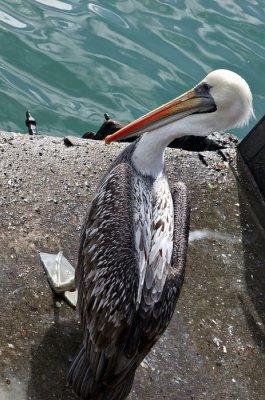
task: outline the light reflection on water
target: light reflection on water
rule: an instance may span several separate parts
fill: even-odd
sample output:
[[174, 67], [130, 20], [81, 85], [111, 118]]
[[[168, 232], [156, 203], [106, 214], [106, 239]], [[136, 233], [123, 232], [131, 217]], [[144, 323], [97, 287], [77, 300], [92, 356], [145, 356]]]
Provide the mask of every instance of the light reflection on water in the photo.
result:
[[[0, 0], [0, 41], [1, 45], [0, 60], [0, 129], [25, 131], [24, 116], [26, 109], [30, 109], [37, 120], [39, 131], [51, 134], [81, 134], [88, 130], [96, 130], [101, 123], [105, 111], [118, 121], [129, 121], [173, 98], [199, 81], [212, 69], [227, 68], [239, 73], [249, 82], [254, 95], [254, 106], [257, 119], [264, 114], [265, 89], [264, 75], [265, 44], [264, 35], [265, 9], [263, 1], [219, 0], [208, 0], [114, 1], [87, 2], [79, 0], [39, 0], [8, 2]], [[249, 129], [234, 131], [242, 137]]]
[[0, 11], [0, 21], [4, 22], [4, 23], [13, 27], [16, 28], [22, 29], [26, 27], [27, 25], [17, 19], [2, 11]]
[[108, 9], [92, 3], [89, 3], [88, 6], [88, 10], [91, 11], [97, 15], [108, 21], [110, 20], [112, 23], [120, 26], [125, 28], [129, 28], [129, 24], [117, 14], [109, 10]]
[[33, 0], [36, 2], [44, 5], [47, 6], [53, 7], [60, 10], [68, 10], [66, 11], [72, 10], [73, 6], [72, 5], [65, 2], [64, 2], [57, 0]]

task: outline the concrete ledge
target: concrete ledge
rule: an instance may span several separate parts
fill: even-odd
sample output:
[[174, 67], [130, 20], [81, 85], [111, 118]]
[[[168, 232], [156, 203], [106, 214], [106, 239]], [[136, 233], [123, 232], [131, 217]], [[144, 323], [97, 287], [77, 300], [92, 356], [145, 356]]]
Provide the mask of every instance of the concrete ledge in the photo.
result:
[[[184, 180], [190, 189], [192, 201], [191, 234], [185, 283], [175, 314], [168, 330], [149, 355], [145, 364], [139, 368], [130, 399], [147, 400], [163, 399], [170, 400], [225, 400], [229, 399], [252, 400], [263, 400], [265, 389], [264, 375], [265, 365], [265, 260], [265, 236], [250, 196], [260, 198], [260, 194], [250, 175], [245, 173], [245, 166], [235, 149], [225, 149], [225, 158], [222, 153], [208, 152], [198, 153], [167, 149], [167, 165], [170, 180]], [[74, 139], [73, 146], [66, 147], [62, 138], [0, 133], [1, 246], [0, 257], [0, 400], [71, 400], [75, 398], [65, 381], [71, 358], [78, 347], [81, 337], [77, 313], [52, 293], [37, 256], [39, 250], [51, 252], [62, 250], [67, 258], [75, 265], [82, 220], [100, 177], [125, 144], [116, 144], [106, 147], [102, 142]], [[262, 216], [264, 203], [254, 201]], [[242, 189], [242, 181], [248, 189]]]

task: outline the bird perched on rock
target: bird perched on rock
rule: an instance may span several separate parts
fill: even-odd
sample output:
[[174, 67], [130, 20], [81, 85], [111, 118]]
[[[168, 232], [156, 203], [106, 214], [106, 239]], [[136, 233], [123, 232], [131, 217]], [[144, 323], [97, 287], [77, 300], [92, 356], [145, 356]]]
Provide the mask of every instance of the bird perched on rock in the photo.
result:
[[75, 392], [84, 400], [121, 400], [126, 398], [131, 390], [136, 369], [165, 330], [173, 314], [183, 281], [188, 237], [189, 213], [187, 189], [184, 183], [177, 181], [170, 190], [164, 167], [164, 152], [166, 147], [173, 139], [186, 135], [206, 136], [214, 131], [224, 130], [233, 126], [241, 126], [247, 122], [253, 113], [251, 92], [245, 80], [238, 75], [228, 70], [216, 70], [207, 75], [205, 79], [191, 90], [131, 123], [105, 139], [107, 143], [133, 135], [140, 135], [139, 139], [132, 143], [121, 153], [101, 180], [83, 225], [76, 277], [79, 311], [83, 329], [83, 342], [81, 348], [72, 365], [69, 374], [69, 381]]

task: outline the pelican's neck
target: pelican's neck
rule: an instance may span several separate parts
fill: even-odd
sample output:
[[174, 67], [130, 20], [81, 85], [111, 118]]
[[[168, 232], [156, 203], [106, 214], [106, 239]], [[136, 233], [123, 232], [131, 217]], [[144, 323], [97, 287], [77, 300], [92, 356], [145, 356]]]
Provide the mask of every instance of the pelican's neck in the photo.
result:
[[164, 153], [166, 148], [173, 140], [187, 135], [206, 136], [216, 130], [215, 121], [215, 113], [210, 113], [208, 114], [195, 114], [176, 121], [168, 125], [162, 126], [152, 131], [145, 133], [138, 142], [132, 156], [132, 161], [135, 168], [142, 174], [151, 176], [155, 178], [160, 174], [163, 173], [164, 165]]
[[163, 171], [164, 167], [164, 155], [165, 149], [167, 145], [165, 145], [159, 142], [154, 141], [152, 135], [146, 132], [141, 138], [137, 144], [132, 156], [132, 161], [135, 169], [143, 175], [151, 176], [155, 178], [160, 175]]
[[180, 134], [177, 134], [175, 130], [173, 134], [169, 131], [169, 127], [167, 127], [167, 131], [165, 133], [165, 127], [162, 127], [153, 131], [147, 132], [144, 134], [138, 142], [132, 155], [132, 161], [134, 166], [137, 171], [144, 175], [153, 176], [151, 177], [156, 178], [163, 173], [164, 167], [164, 156], [165, 150], [169, 143], [176, 138], [184, 135]]

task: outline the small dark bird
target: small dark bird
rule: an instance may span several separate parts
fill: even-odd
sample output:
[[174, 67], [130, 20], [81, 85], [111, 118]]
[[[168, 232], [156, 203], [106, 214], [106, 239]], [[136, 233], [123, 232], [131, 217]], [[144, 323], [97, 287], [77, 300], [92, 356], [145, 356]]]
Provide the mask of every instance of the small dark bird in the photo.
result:
[[25, 123], [28, 129], [29, 136], [30, 135], [36, 135], [37, 133], [37, 126], [36, 121], [32, 115], [31, 115], [30, 111], [26, 111], [26, 116]]
[[124, 400], [131, 390], [136, 369], [165, 330], [173, 314], [183, 281], [187, 246], [189, 219], [188, 197], [185, 183], [175, 182], [170, 190], [164, 167], [164, 152], [166, 147], [173, 139], [186, 135], [206, 136], [212, 132], [247, 123], [252, 113], [252, 95], [246, 82], [238, 75], [228, 70], [218, 70], [212, 72], [192, 90], [136, 120], [105, 139], [107, 143], [133, 135], [140, 135], [139, 139], [132, 143], [121, 153], [101, 180], [83, 226], [76, 277], [79, 310], [84, 336], [82, 346], [71, 367], [69, 374], [69, 381], [77, 395], [84, 400]]
[[91, 131], [85, 133], [82, 137], [84, 139], [89, 139], [100, 140], [105, 139], [106, 136], [116, 132], [117, 131], [123, 127], [125, 125], [123, 125], [116, 121], [112, 120], [109, 114], [105, 113], [104, 116], [104, 121], [102, 125], [96, 133]]

